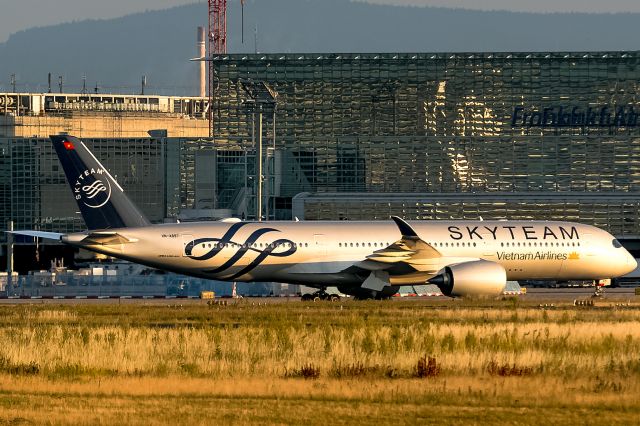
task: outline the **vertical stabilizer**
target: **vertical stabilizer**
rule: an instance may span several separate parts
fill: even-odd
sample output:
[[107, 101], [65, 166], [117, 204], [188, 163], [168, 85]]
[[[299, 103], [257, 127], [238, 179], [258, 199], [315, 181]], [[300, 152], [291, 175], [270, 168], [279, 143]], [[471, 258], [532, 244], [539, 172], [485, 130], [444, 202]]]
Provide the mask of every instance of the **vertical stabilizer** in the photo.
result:
[[50, 137], [60, 161], [83, 218], [89, 230], [147, 226], [149, 222], [125, 194], [123, 190], [107, 170], [78, 138], [64, 135]]

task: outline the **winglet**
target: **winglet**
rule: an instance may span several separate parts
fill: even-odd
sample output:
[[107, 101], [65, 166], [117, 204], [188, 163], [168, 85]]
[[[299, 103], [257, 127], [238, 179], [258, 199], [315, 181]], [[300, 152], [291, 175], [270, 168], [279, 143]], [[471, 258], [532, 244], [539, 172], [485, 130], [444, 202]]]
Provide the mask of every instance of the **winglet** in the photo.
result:
[[418, 238], [418, 236], [414, 229], [405, 221], [399, 217], [395, 216], [390, 217], [392, 218], [398, 227], [403, 237], [414, 238]]

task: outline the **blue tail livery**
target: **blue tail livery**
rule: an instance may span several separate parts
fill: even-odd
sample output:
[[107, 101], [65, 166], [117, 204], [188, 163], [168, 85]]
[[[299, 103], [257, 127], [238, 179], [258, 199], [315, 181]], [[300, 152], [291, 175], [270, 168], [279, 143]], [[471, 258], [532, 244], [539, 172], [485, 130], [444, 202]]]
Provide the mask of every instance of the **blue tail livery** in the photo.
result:
[[64, 135], [50, 136], [83, 218], [89, 230], [137, 227], [147, 226], [151, 224], [125, 194], [122, 188], [104, 167], [78, 138]]

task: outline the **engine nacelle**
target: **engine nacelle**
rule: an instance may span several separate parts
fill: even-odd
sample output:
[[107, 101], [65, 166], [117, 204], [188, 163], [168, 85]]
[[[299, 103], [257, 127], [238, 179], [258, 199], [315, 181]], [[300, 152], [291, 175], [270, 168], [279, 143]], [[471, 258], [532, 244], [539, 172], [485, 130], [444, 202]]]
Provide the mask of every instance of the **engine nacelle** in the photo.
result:
[[502, 266], [494, 262], [483, 260], [465, 262], [445, 267], [439, 274], [427, 281], [438, 286], [444, 295], [452, 297], [481, 296], [497, 296], [503, 293], [506, 283], [506, 271]]

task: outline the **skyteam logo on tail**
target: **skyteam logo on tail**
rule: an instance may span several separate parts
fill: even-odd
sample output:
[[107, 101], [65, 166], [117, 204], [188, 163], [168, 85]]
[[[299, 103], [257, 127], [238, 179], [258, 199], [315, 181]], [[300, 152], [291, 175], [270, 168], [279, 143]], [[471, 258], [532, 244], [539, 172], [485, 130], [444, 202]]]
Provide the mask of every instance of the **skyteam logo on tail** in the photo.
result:
[[74, 193], [76, 200], [82, 201], [87, 207], [94, 208], [99, 208], [103, 206], [109, 201], [111, 194], [111, 186], [106, 176], [105, 170], [101, 168], [92, 168], [86, 170], [79, 175], [74, 186]]

